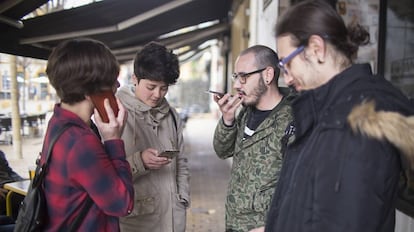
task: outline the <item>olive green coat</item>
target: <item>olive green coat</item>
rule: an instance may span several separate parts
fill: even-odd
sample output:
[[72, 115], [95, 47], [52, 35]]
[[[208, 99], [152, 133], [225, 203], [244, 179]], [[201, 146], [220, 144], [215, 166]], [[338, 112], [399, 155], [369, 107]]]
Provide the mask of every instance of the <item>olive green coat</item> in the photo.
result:
[[292, 119], [291, 109], [289, 104], [290, 98], [284, 97], [280, 103], [275, 107], [269, 115], [258, 127], [252, 137], [243, 140], [244, 129], [246, 125], [247, 119], [252, 109], [250, 108], [243, 108], [238, 115], [233, 126], [227, 127], [221, 118], [216, 128], [214, 136], [214, 148], [218, 156], [223, 159], [233, 157], [233, 161], [226, 203], [226, 230], [246, 232], [253, 228], [265, 225], [266, 216], [279, 175], [282, 163], [281, 148], [281, 139], [285, 133], [285, 130]]

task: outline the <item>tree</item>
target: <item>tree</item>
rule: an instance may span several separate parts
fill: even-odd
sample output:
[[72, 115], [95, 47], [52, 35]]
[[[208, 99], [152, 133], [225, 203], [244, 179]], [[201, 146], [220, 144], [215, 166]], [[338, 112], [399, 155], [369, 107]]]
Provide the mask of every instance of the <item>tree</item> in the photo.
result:
[[14, 154], [18, 156], [18, 158], [23, 159], [22, 148], [21, 124], [21, 122], [19, 104], [19, 96], [17, 76], [17, 60], [16, 56], [10, 56], [10, 62], [11, 68], [10, 66], [11, 74], [10, 76], [11, 80], [11, 102], [12, 116], [11, 114], [12, 120], [12, 130], [13, 146]]

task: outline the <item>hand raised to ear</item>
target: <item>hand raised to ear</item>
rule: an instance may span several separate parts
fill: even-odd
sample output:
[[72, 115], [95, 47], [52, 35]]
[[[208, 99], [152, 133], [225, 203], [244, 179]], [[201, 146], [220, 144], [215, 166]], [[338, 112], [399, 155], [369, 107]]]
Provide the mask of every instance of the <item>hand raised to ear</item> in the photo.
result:
[[98, 112], [96, 108], [94, 110], [94, 117], [96, 125], [98, 128], [104, 141], [114, 139], [118, 139], [121, 137], [125, 124], [127, 117], [127, 112], [121, 102], [117, 98], [117, 102], [119, 110], [117, 117], [115, 115], [109, 103], [109, 99], [105, 99], [104, 102], [104, 106], [106, 111], [108, 115], [109, 121], [108, 123], [103, 122], [101, 117]]

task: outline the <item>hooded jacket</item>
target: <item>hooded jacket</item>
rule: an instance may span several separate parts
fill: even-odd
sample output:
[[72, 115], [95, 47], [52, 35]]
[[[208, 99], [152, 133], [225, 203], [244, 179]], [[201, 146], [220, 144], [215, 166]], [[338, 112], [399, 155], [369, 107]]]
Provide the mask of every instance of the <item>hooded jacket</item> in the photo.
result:
[[215, 132], [213, 141], [215, 151], [219, 158], [225, 159], [231, 157], [233, 158], [230, 181], [228, 186], [226, 204], [226, 231], [242, 232], [246, 232], [254, 228], [264, 225], [269, 205], [271, 201], [275, 186], [279, 178], [279, 174], [282, 163], [282, 157], [281, 152], [282, 146], [281, 139], [285, 134], [285, 130], [292, 120], [292, 114], [290, 105], [293, 95], [283, 97], [281, 101], [262, 122], [250, 138], [244, 139], [244, 131], [249, 115], [252, 111], [252, 107], [245, 107], [239, 113], [233, 126], [225, 126], [221, 118], [217, 126]]
[[402, 162], [403, 173], [401, 174], [399, 188], [397, 203], [397, 208], [412, 217], [414, 217], [414, 116], [405, 116], [397, 112], [387, 111], [382, 111], [375, 110], [375, 101], [368, 101], [370, 102], [365, 102], [353, 108], [347, 119], [351, 127], [355, 133], [360, 133], [366, 136], [382, 141], [386, 141], [390, 143], [400, 151], [400, 158]]
[[[124, 86], [117, 91], [117, 96], [128, 111], [128, 117], [122, 137], [124, 140], [127, 159], [131, 166], [135, 193], [135, 206], [133, 212], [128, 216], [120, 219], [121, 231], [148, 232], [184, 232], [186, 223], [186, 209], [189, 205], [190, 201], [189, 190], [189, 177], [188, 160], [184, 152], [183, 135], [183, 126], [177, 113], [168, 103], [165, 98], [158, 107], [152, 108], [136, 98], [130, 86]], [[173, 159], [171, 163], [157, 170], [149, 170], [145, 168], [141, 159], [141, 152], [148, 148], [154, 148], [160, 151], [165, 150], [179, 150], [180, 152], [177, 157]]]
[[414, 113], [407, 98], [390, 83], [381, 77], [373, 76], [369, 64], [357, 64], [352, 66], [336, 76], [327, 83], [315, 89], [303, 92], [292, 105], [296, 127], [295, 139], [288, 147], [285, 154], [280, 179], [269, 212], [266, 227], [266, 232], [318, 232], [322, 231], [337, 232], [377, 232], [394, 231], [395, 223], [395, 212], [398, 184], [401, 171], [400, 155], [398, 150], [390, 143], [354, 133], [347, 121], [347, 117], [354, 106], [366, 100], [375, 100], [378, 109], [398, 112], [404, 115], [410, 115]]

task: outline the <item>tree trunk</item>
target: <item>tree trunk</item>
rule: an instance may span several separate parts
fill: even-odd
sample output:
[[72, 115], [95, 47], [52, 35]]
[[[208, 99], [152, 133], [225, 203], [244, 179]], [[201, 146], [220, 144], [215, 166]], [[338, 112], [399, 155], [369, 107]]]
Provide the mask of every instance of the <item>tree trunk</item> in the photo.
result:
[[11, 71], [11, 93], [12, 125], [12, 133], [13, 145], [14, 155], [17, 155], [18, 158], [23, 159], [22, 148], [21, 124], [21, 122], [19, 104], [19, 96], [17, 74], [17, 62], [16, 56], [12, 55], [10, 59]]

